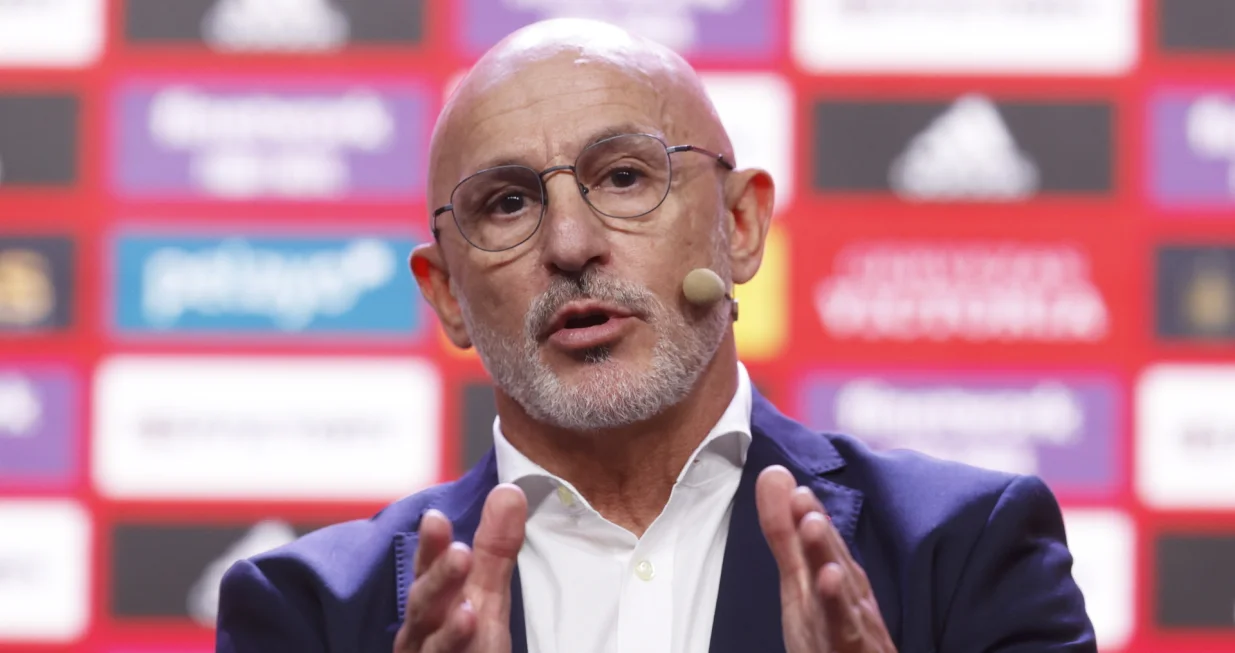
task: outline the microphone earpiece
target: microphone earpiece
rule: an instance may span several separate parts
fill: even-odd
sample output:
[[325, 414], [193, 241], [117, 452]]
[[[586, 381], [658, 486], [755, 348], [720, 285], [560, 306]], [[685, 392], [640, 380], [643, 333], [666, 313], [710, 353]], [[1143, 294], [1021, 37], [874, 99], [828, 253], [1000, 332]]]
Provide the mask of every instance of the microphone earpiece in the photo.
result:
[[722, 279], [713, 270], [706, 268], [696, 268], [686, 275], [683, 282], [683, 291], [688, 301], [694, 304], [702, 306], [714, 303], [725, 297], [728, 291]]
[[683, 282], [683, 292], [688, 301], [697, 306], [707, 306], [723, 299], [729, 299], [733, 304], [733, 319], [737, 320], [737, 301], [731, 297], [725, 283], [716, 272], [708, 268], [697, 268], [687, 274]]

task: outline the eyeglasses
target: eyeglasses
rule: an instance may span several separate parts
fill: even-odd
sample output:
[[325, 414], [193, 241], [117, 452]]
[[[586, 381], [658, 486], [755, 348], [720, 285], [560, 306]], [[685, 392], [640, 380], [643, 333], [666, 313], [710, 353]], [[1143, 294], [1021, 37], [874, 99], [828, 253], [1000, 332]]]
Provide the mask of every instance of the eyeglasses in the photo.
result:
[[436, 218], [450, 210], [461, 234], [473, 246], [484, 251], [495, 252], [511, 249], [527, 241], [538, 230], [549, 202], [544, 180], [547, 175], [567, 170], [574, 174], [579, 192], [592, 209], [605, 216], [622, 219], [637, 218], [655, 210], [666, 200], [672, 181], [671, 153], [696, 152], [707, 155], [728, 171], [735, 167], [720, 154], [691, 145], [668, 146], [658, 137], [648, 134], [624, 134], [603, 139], [584, 148], [578, 155], [574, 164], [554, 166], [541, 171], [521, 165], [502, 165], [482, 170], [463, 179], [451, 193], [451, 202], [433, 211], [431, 229], [436, 240], [440, 235]]

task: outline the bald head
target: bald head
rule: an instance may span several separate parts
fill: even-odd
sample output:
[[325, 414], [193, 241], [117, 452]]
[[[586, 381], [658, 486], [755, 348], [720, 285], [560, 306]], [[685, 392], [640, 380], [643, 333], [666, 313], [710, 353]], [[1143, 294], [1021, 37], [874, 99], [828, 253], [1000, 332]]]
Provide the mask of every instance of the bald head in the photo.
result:
[[[593, 106], [601, 93], [616, 94], [643, 114], [645, 129], [670, 141], [689, 142], [720, 152], [733, 162], [731, 143], [697, 74], [683, 58], [669, 48], [606, 23], [581, 19], [556, 19], [536, 23], [516, 31], [491, 48], [461, 80], [440, 115], [431, 139], [429, 192], [436, 205], [445, 203], [452, 186], [483, 163], [514, 158], [469, 151], [479, 141], [530, 140], [548, 133], [560, 133], [572, 107]], [[572, 156], [577, 150], [544, 154]], [[514, 113], [523, 119], [502, 120]]]
[[[592, 431], [645, 421], [684, 400], [706, 369], [731, 381], [735, 354], [728, 306], [693, 306], [683, 294], [682, 280], [693, 268], [708, 267], [727, 284], [745, 284], [757, 271], [771, 214], [772, 182], [763, 170], [733, 170], [731, 144], [694, 69], [671, 49], [600, 22], [556, 19], [518, 30], [487, 52], [461, 82], [439, 118], [431, 144], [429, 206], [444, 208], [435, 219], [437, 239], [414, 254], [412, 267], [425, 297], [433, 304], [451, 340], [460, 346], [475, 345], [498, 388], [504, 428], [516, 414], [528, 415], [538, 423], [576, 431]], [[727, 364], [711, 366], [723, 344]], [[581, 322], [563, 316], [586, 309]]]

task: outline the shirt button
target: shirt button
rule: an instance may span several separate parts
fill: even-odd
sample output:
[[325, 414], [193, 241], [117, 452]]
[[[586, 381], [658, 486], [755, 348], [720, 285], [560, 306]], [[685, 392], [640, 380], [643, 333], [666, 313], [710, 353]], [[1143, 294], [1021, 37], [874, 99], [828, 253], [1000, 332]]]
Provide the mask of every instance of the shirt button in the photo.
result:
[[556, 491], [559, 499], [563, 505], [569, 507], [573, 505], [575, 500], [571, 492], [564, 486], [559, 486]]
[[655, 571], [652, 563], [647, 560], [642, 560], [636, 565], [635, 570], [636, 575], [641, 579], [645, 581], [649, 581], [654, 577]]

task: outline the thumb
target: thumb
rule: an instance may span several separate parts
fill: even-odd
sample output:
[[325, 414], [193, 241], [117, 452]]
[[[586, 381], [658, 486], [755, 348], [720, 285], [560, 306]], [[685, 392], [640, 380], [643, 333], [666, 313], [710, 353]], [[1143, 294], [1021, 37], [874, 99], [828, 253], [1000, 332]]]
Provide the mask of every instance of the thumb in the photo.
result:
[[473, 543], [473, 569], [468, 581], [470, 587], [482, 593], [509, 594], [511, 578], [516, 564], [518, 554], [524, 542], [527, 511], [526, 497], [518, 487], [511, 484], [502, 484], [494, 488], [486, 498], [480, 522]]

